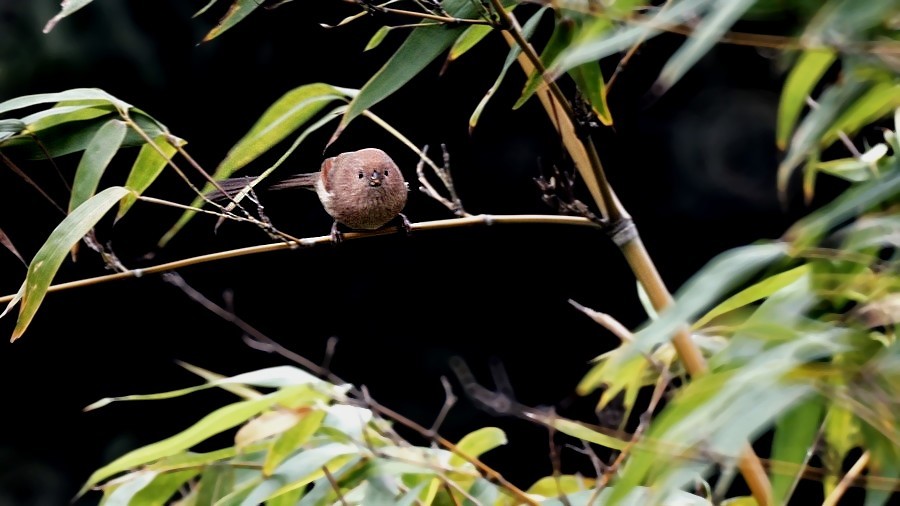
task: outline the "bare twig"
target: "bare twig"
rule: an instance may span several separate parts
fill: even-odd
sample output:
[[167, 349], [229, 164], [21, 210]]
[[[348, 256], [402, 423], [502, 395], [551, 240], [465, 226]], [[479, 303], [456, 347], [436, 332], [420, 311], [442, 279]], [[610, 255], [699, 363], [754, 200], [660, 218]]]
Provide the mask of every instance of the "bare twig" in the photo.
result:
[[14, 172], [24, 181], [31, 186], [53, 206], [64, 215], [66, 214], [66, 210], [62, 207], [51, 197], [35, 182], [10, 159], [0, 150], [0, 159]]
[[440, 427], [443, 423], [448, 413], [456, 403], [458, 399], [453, 392], [452, 387], [445, 376], [441, 376], [440, 380], [445, 392], [445, 400], [439, 413], [431, 427], [428, 431], [427, 437], [432, 438], [437, 434]]
[[837, 504], [840, 499], [844, 494], [850, 485], [862, 472], [868, 464], [871, 455], [868, 450], [863, 453], [841, 480], [832, 492], [825, 499], [822, 506], [833, 506]]
[[[421, 185], [419, 189], [425, 194], [443, 205], [456, 215], [460, 217], [472, 216], [466, 212], [456, 191], [454, 182], [450, 173], [450, 166], [449, 153], [446, 148], [446, 145], [442, 144], [443, 158], [443, 167], [438, 167], [426, 156], [428, 148], [427, 144], [423, 147], [420, 153], [420, 160], [417, 165], [416, 170], [418, 180]], [[432, 185], [429, 181], [424, 171], [424, 166], [426, 161], [441, 181], [450, 198], [443, 197]]]
[[[166, 272], [185, 267], [244, 256], [325, 244], [331, 244], [331, 236], [328, 235], [304, 238], [299, 238], [289, 242], [270, 243], [203, 255], [143, 268], [133, 269], [128, 271], [52, 285], [48, 288], [48, 292], [52, 292], [83, 287], [116, 280], [141, 277], [146, 275]], [[579, 217], [574, 217], [547, 215], [477, 215], [468, 217], [415, 223], [410, 226], [413, 231], [437, 230], [470, 226], [519, 223], [568, 225], [598, 227], [594, 223]], [[343, 234], [343, 240], [353, 240], [397, 234], [399, 230], [396, 226], [369, 232], [348, 232]], [[0, 303], [8, 303], [16, 296], [12, 294], [0, 297]]]
[[340, 502], [343, 506], [349, 506], [344, 498], [339, 485], [332, 474], [328, 469], [327, 466], [322, 466], [322, 469], [326, 477], [332, 488], [335, 492]]

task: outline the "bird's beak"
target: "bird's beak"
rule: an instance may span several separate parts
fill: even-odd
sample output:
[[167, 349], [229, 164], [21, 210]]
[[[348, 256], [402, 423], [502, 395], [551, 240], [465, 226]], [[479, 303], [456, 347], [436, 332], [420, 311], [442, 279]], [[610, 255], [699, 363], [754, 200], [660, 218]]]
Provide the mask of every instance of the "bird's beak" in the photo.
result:
[[373, 171], [369, 178], [369, 185], [372, 187], [376, 187], [381, 186], [383, 178], [382, 172], [377, 171]]

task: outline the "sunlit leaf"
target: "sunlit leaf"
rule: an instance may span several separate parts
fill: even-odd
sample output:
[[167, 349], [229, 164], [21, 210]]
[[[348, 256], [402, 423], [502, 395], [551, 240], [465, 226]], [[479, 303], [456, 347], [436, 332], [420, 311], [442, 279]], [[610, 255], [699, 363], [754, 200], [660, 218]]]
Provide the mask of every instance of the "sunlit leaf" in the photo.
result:
[[216, 3], [217, 3], [218, 0], [209, 0], [209, 2], [196, 12], [192, 15], [192, 18], [195, 18], [203, 14]]
[[94, 88], [79, 88], [61, 92], [30, 95], [18, 97], [0, 103], [0, 114], [23, 108], [41, 104], [80, 100], [99, 100], [108, 102], [112, 104], [118, 109], [123, 111], [129, 109], [130, 105], [122, 101], [100, 89]]
[[826, 162], [820, 162], [815, 164], [815, 170], [824, 173], [849, 181], [859, 183], [870, 179], [874, 176], [871, 164], [855, 158], [843, 158], [845, 159], [830, 160]]
[[16, 119], [5, 119], [0, 121], [0, 140], [2, 140], [17, 134], [26, 128], [26, 122]]
[[96, 484], [118, 473], [187, 449], [214, 435], [238, 425], [260, 412], [278, 403], [288, 401], [310, 392], [308, 386], [300, 385], [279, 390], [261, 398], [234, 403], [215, 410], [187, 429], [166, 439], [132, 451], [122, 456], [93, 473], [77, 495], [80, 496]]
[[731, 27], [757, 0], [731, 0], [714, 2], [711, 6], [709, 11], [694, 29], [692, 34], [671, 58], [666, 63], [660, 74], [657, 83], [658, 91], [662, 91], [671, 87], [704, 55], [708, 52]]
[[258, 0], [235, 0], [226, 13], [212, 29], [203, 37], [203, 42], [207, 42], [220, 35], [235, 25], [242, 20], [263, 3]]
[[60, 12], [55, 15], [51, 20], [47, 22], [43, 29], [43, 33], [49, 33], [56, 25], [60, 20], [72, 14], [78, 10], [92, 2], [94, 0], [62, 0]]
[[[494, 427], [484, 427], [468, 434], [461, 439], [456, 446], [461, 452], [470, 457], [477, 458], [484, 453], [507, 443], [506, 435], [501, 429]], [[458, 455], [454, 454], [450, 460], [450, 466], [462, 466], [467, 461]]]
[[[166, 472], [158, 474], [152, 481], [137, 492], [127, 504], [135, 506], [141, 505], [162, 504], [168, 504], [168, 500], [177, 492], [190, 480], [197, 476], [201, 472], [201, 468], [197, 468], [174, 472]], [[109, 506], [114, 503], [110, 503], [108, 499], [104, 506]]]
[[242, 448], [251, 443], [257, 442], [281, 434], [295, 426], [303, 416], [302, 412], [291, 410], [278, 410], [264, 413], [248, 422], [239, 429], [235, 435], [235, 447]]
[[345, 457], [359, 453], [359, 449], [354, 445], [335, 443], [330, 443], [323, 446], [304, 450], [289, 458], [276, 468], [273, 474], [267, 479], [257, 485], [243, 501], [247, 504], [258, 504], [270, 498], [292, 490], [302, 487], [324, 475], [323, 467], [328, 467], [332, 471], [347, 461]]
[[45, 295], [56, 273], [69, 251], [102, 217], [114, 205], [130, 191], [121, 187], [110, 187], [97, 194], [81, 205], [66, 217], [53, 231], [30, 263], [27, 275], [21, 290], [23, 295], [18, 319], [11, 340], [14, 341], [22, 335], [33, 318]]
[[825, 90], [819, 100], [818, 106], [812, 109], [802, 121], [793, 136], [788, 151], [778, 169], [777, 181], [779, 193], [785, 195], [789, 179], [793, 171], [813, 149], [817, 147], [822, 136], [829, 128], [843, 110], [865, 91], [868, 85], [864, 80], [852, 79], [842, 83], [834, 85]]
[[318, 429], [321, 425], [326, 413], [324, 410], [313, 410], [301, 418], [298, 423], [288, 430], [283, 433], [277, 440], [273, 442], [271, 448], [267, 454], [263, 468], [263, 474], [270, 477], [274, 472], [275, 468], [281, 464], [287, 456], [295, 451], [304, 444]]
[[590, 489], [593, 487], [595, 480], [576, 475], [563, 475], [559, 476], [547, 476], [536, 481], [525, 493], [548, 497], [558, 497], [561, 495], [567, 495]]
[[69, 213], [93, 196], [99, 183], [101, 177], [114, 156], [120, 148], [126, 134], [127, 127], [124, 122], [117, 120], [110, 120], [99, 129], [91, 141], [86, 147], [75, 174], [69, 205]]
[[851, 136], [864, 126], [888, 115], [896, 108], [900, 106], [900, 84], [889, 82], [878, 82], [861, 96], [839, 116], [821, 138], [821, 147], [824, 148], [829, 146], [837, 140], [840, 132]]
[[560, 432], [581, 440], [587, 441], [604, 447], [616, 450], [621, 450], [628, 445], [628, 441], [601, 433], [579, 422], [559, 417], [550, 417], [546, 420], [541, 420], [550, 425]]
[[769, 277], [757, 283], [728, 298], [708, 312], [694, 324], [693, 328], [700, 328], [719, 316], [763, 299], [794, 282], [801, 277], [809, 273], [809, 265], [803, 265]]
[[115, 487], [109, 495], [105, 497], [104, 506], [128, 506], [131, 502], [136, 494], [142, 490], [155, 480], [159, 473], [156, 471], [146, 471], [142, 470], [134, 473], [130, 476], [128, 480]]
[[[120, 220], [136, 201], [138, 196], [144, 192], [163, 170], [177, 149], [174, 145], [170, 144], [171, 136], [165, 135], [160, 135], [153, 139], [153, 144], [147, 143], [142, 147], [124, 185], [134, 192], [128, 195], [121, 201], [117, 215], [115, 220]], [[185, 143], [179, 139], [174, 139], [176, 143], [182, 145]]]
[[462, 506], [478, 506], [495, 504], [499, 496], [497, 486], [483, 478], [479, 478], [470, 488], [468, 492], [471, 499], [467, 497]]
[[472, 25], [465, 29], [455, 41], [450, 49], [446, 61], [451, 62], [457, 59], [467, 52], [481, 41], [485, 37], [493, 31], [493, 27], [486, 25]]
[[833, 64], [837, 55], [832, 49], [814, 49], [803, 52], [792, 68], [786, 80], [781, 94], [778, 115], [776, 134], [777, 143], [780, 149], [785, 149], [788, 141], [801, 112], [806, 107], [806, 99], [827, 69]]
[[[814, 443], [819, 430], [824, 412], [824, 405], [821, 397], [812, 397], [783, 414], [776, 423], [771, 456], [773, 460], [803, 465], [814, 451]], [[778, 504], [787, 504], [792, 489], [797, 479], [795, 475], [789, 475], [772, 472], [770, 479], [772, 484], [773, 496]]]
[[259, 387], [278, 388], [305, 385], [314, 385], [319, 389], [327, 392], [327, 383], [301, 369], [291, 366], [279, 366], [258, 370], [229, 377], [223, 377], [201, 385], [161, 393], [104, 398], [86, 407], [85, 412], [103, 407], [113, 402], [130, 401], [160, 400], [173, 398], [211, 388], [235, 384], [240, 385], [250, 385]]

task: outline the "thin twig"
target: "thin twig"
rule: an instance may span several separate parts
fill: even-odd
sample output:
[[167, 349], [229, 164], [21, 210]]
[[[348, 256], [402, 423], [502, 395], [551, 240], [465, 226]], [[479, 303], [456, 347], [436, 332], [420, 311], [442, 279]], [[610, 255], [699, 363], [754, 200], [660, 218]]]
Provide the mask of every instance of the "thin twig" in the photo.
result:
[[0, 157], [7, 166], [28, 184], [31, 186], [52, 205], [64, 215], [68, 213], [35, 182], [10, 159], [0, 150]]
[[339, 485], [332, 474], [328, 469], [327, 466], [321, 466], [324, 473], [332, 488], [335, 492], [340, 502], [343, 506], [349, 506], [344, 498]]
[[854, 464], [830, 494], [825, 499], [822, 506], [835, 506], [851, 484], [862, 472], [868, 464], [871, 456], [870, 451], [866, 450]]
[[445, 400], [437, 417], [429, 430], [428, 429], [427, 437], [432, 438], [437, 434], [440, 427], [443, 423], [448, 413], [459, 399], [454, 394], [451, 385], [445, 376], [441, 376], [440, 380], [445, 392]]
[[[331, 244], [331, 235], [304, 238], [299, 238], [294, 241], [264, 244], [198, 256], [139, 269], [52, 285], [48, 288], [48, 292], [52, 292], [83, 287], [121, 279], [138, 278], [148, 275], [166, 272], [185, 267], [217, 261], [245, 256], [326, 244]], [[596, 224], [579, 217], [544, 215], [477, 215], [466, 217], [415, 223], [411, 224], [411, 231], [439, 230], [480, 225], [509, 224], [547, 224], [584, 226], [597, 228]], [[400, 230], [397, 226], [366, 232], [347, 232], [342, 235], [344, 240], [355, 240], [397, 234]], [[12, 294], [0, 297], [0, 303], [8, 303], [16, 296]]]

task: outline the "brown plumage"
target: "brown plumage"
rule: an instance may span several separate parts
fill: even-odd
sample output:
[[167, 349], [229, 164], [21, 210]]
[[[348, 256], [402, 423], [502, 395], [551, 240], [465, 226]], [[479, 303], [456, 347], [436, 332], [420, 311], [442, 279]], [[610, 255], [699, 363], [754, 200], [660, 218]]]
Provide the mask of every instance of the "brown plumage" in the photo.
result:
[[[298, 188], [315, 190], [326, 212], [336, 220], [331, 232], [336, 239], [341, 238], [337, 228], [338, 223], [352, 229], [371, 230], [380, 228], [399, 215], [408, 230], [408, 223], [401, 213], [407, 201], [408, 188], [401, 172], [395, 163], [384, 151], [374, 148], [367, 148], [356, 151], [343, 153], [325, 160], [318, 172], [299, 174], [273, 184], [270, 188], [275, 190]], [[234, 195], [247, 186], [247, 179], [240, 178], [221, 182], [221, 186], [228, 194]], [[212, 196], [220, 199], [225, 197], [221, 194]]]

